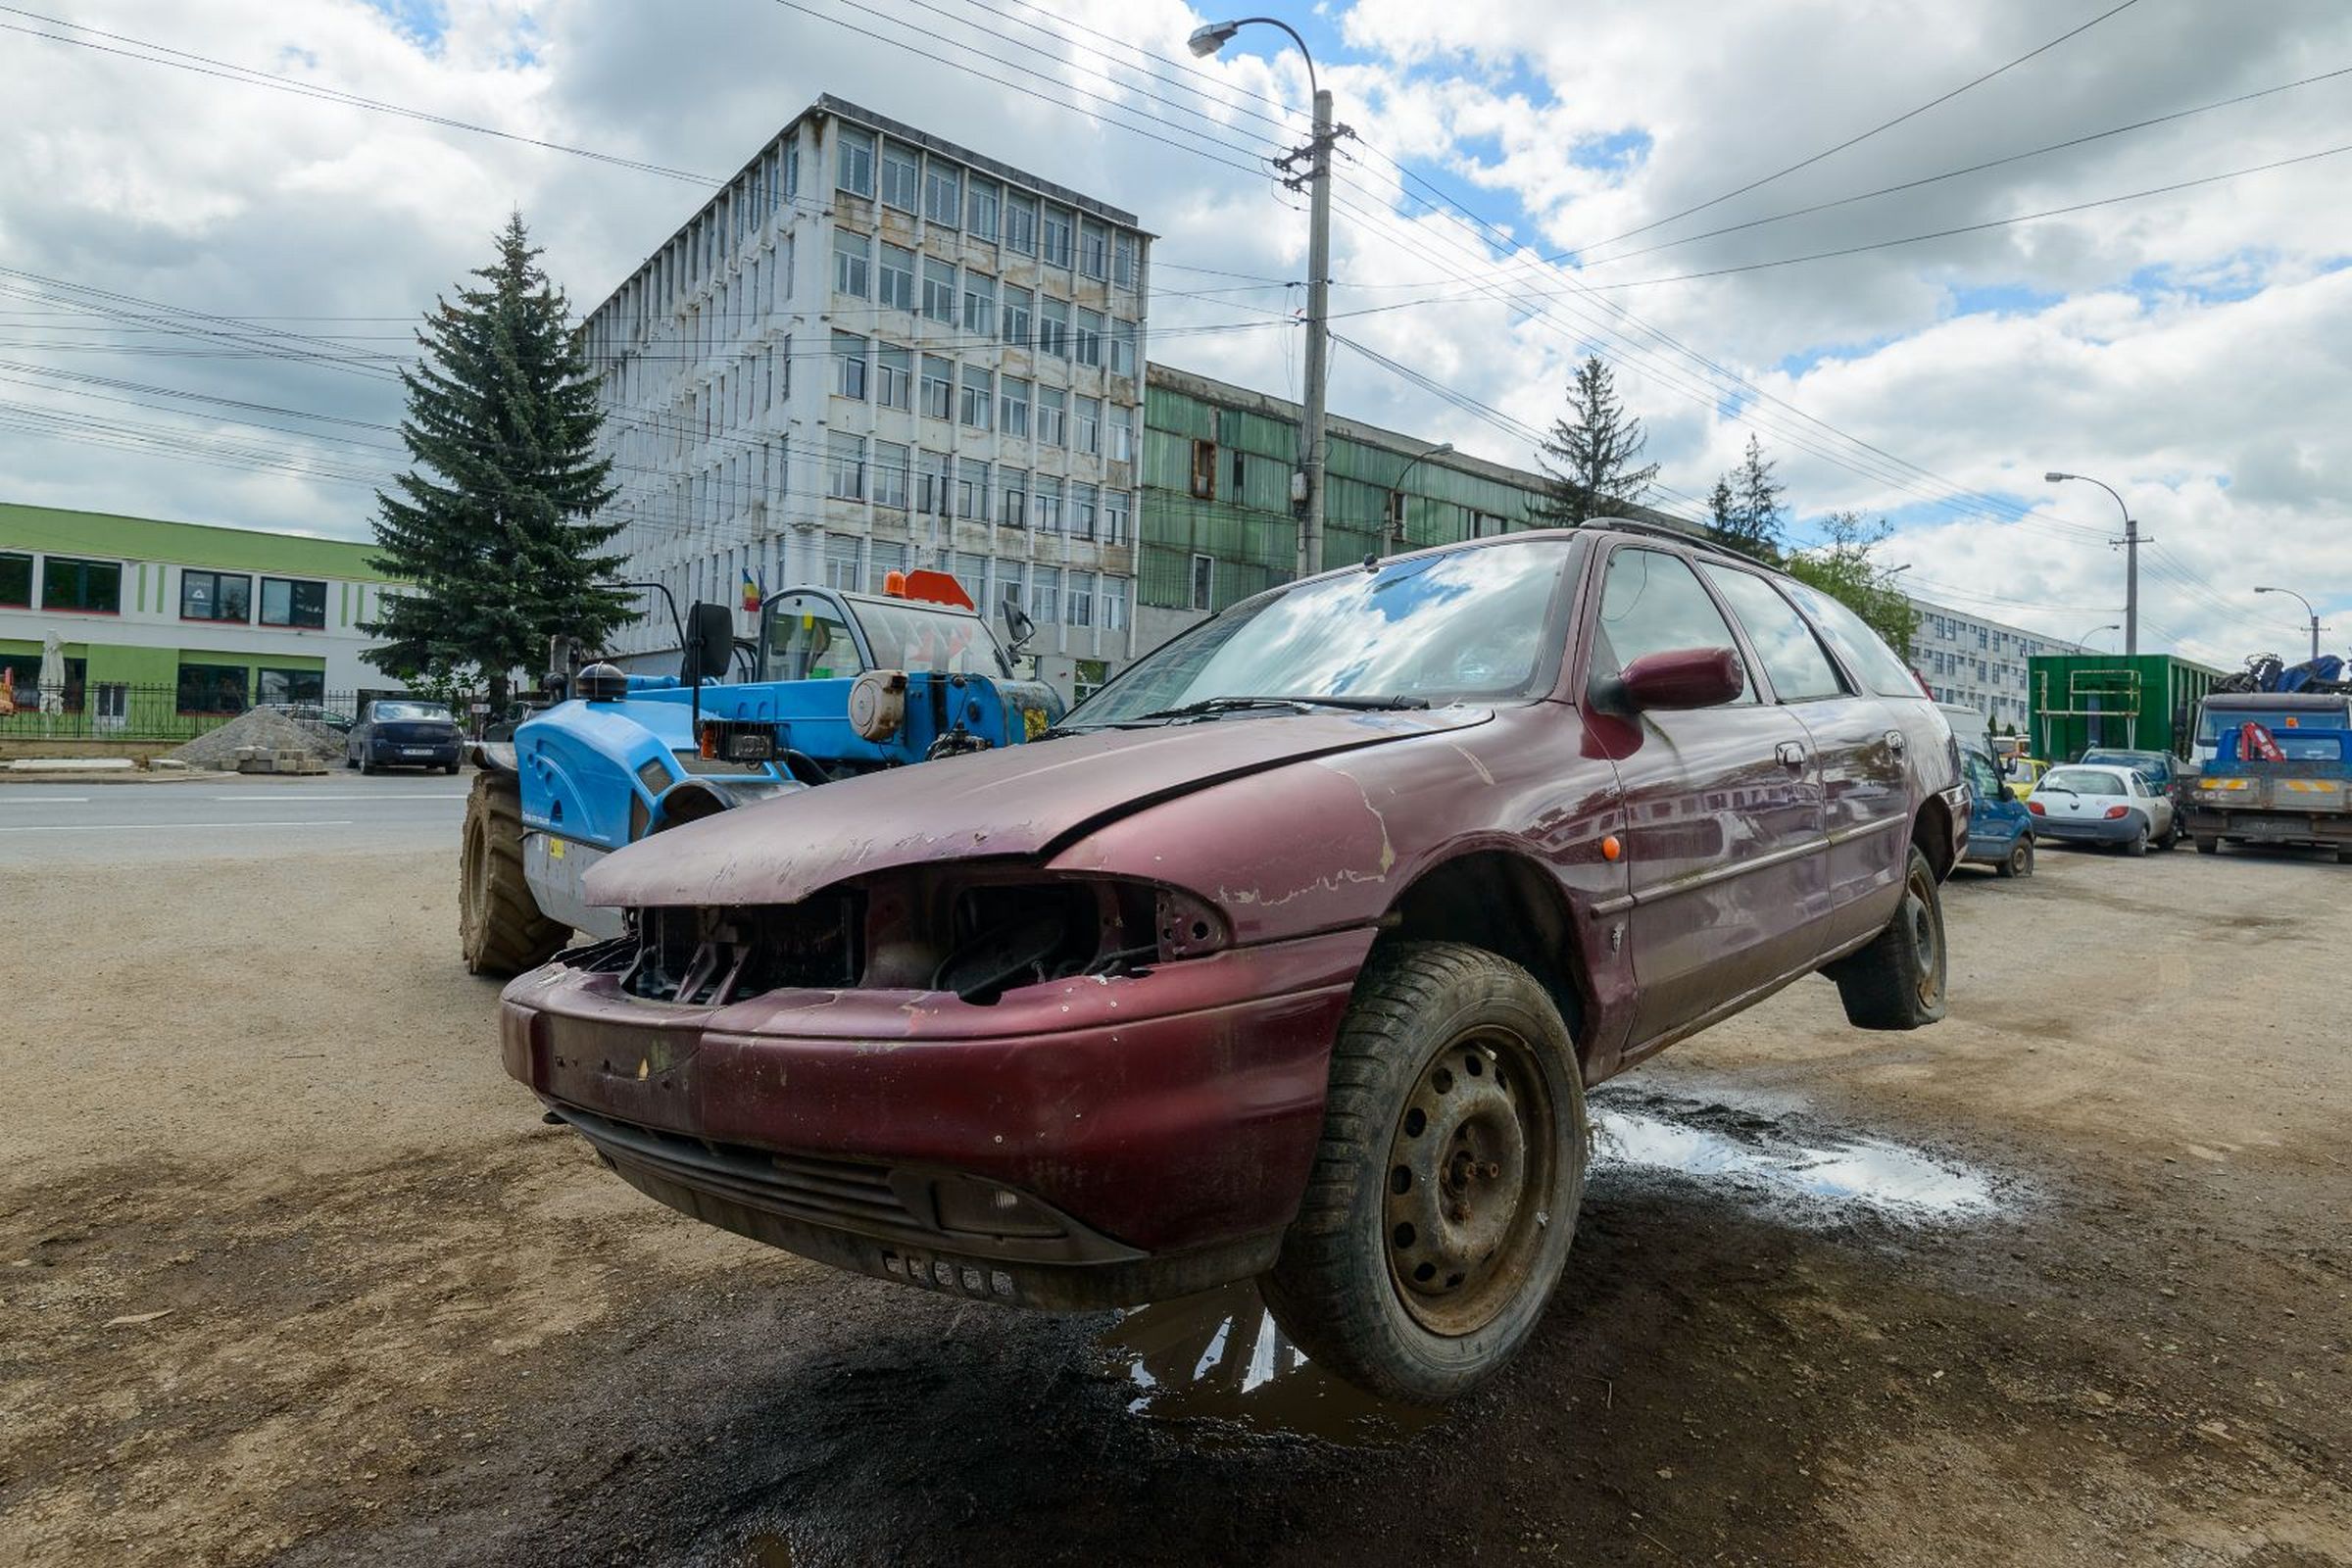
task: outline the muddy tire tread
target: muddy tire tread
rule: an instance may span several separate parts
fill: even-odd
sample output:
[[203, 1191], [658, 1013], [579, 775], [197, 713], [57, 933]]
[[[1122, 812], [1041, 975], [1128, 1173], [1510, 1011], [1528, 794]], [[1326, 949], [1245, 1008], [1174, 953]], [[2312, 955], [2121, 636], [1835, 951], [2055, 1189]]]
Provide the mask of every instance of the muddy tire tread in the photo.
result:
[[[1920, 1000], [1913, 978], [1914, 965], [1910, 938], [1899, 907], [1896, 914], [1871, 943], [1840, 960], [1828, 971], [1838, 987], [1849, 1024], [1860, 1029], [1896, 1031], [1915, 1029], [1940, 1020], [1945, 1015], [1944, 985], [1938, 983], [1936, 1000], [1932, 1006]], [[1929, 866], [1928, 886], [1937, 903], [1938, 963], [1946, 962], [1939, 890]], [[1918, 868], [1929, 865], [1923, 853], [1914, 843], [1910, 848], [1905, 870], [1906, 888]]]
[[[571, 940], [571, 928], [543, 914], [530, 892], [522, 861], [522, 829], [518, 782], [510, 774], [481, 772], [468, 796], [465, 831], [468, 844], [478, 833], [486, 835], [481, 860], [484, 885], [478, 889], [460, 888], [461, 935], [466, 964], [470, 973], [503, 976], [523, 972], [545, 962]], [[469, 874], [472, 856], [461, 853], [461, 882]]]

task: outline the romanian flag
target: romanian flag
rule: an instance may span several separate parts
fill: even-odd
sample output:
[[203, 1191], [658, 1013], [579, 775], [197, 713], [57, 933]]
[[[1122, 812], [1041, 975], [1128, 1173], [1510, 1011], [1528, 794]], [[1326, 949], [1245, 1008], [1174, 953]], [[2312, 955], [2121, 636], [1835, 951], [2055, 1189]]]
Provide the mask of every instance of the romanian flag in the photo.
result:
[[760, 610], [763, 596], [760, 584], [748, 569], [744, 575], [742, 583], [742, 609], [748, 612], [757, 613]]

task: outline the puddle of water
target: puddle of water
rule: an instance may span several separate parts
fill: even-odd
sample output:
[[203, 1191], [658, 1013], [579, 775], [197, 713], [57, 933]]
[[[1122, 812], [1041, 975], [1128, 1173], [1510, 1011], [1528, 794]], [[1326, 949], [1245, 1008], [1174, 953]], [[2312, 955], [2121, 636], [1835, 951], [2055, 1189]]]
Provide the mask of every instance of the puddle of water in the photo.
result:
[[1734, 1116], [1734, 1125], [1747, 1136], [1639, 1111], [1607, 1108], [1595, 1113], [1593, 1135], [1596, 1157], [1626, 1164], [1664, 1168], [1701, 1177], [1730, 1176], [1794, 1197], [1875, 1208], [1908, 1219], [1960, 1218], [1992, 1212], [1997, 1206], [1987, 1175], [1933, 1159], [1919, 1151], [1876, 1139], [1825, 1140], [1809, 1144], [1790, 1139], [1774, 1120]]
[[1128, 1410], [1157, 1419], [1224, 1421], [1263, 1434], [1303, 1435], [1352, 1446], [1393, 1443], [1440, 1418], [1442, 1411], [1387, 1402], [1315, 1366], [1282, 1334], [1252, 1283], [1243, 1283], [1132, 1310], [1102, 1336], [1099, 1345], [1132, 1386]]
[[793, 1568], [793, 1556], [789, 1542], [781, 1536], [769, 1533], [760, 1533], [750, 1538], [744, 1545], [737, 1568]]

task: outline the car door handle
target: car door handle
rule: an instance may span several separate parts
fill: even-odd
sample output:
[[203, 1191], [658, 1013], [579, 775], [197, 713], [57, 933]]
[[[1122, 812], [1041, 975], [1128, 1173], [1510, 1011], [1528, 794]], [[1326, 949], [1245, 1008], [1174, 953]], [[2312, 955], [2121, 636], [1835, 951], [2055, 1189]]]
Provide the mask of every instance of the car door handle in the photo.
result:
[[1778, 744], [1777, 753], [1778, 760], [1785, 766], [1798, 768], [1804, 765], [1806, 759], [1806, 753], [1803, 744], [1791, 741], [1785, 741]]
[[1907, 750], [1907, 737], [1903, 731], [1891, 729], [1885, 734], [1885, 740], [1889, 750], [1899, 756]]

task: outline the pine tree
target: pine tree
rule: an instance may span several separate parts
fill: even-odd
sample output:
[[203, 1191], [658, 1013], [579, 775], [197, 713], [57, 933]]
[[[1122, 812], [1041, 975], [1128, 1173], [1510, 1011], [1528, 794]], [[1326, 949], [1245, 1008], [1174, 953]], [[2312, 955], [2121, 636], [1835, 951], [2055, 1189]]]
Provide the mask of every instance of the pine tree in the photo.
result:
[[421, 363], [401, 372], [409, 406], [400, 430], [413, 466], [396, 480], [398, 496], [378, 491], [375, 566], [409, 585], [383, 599], [383, 618], [360, 629], [386, 642], [363, 657], [395, 677], [446, 676], [469, 668], [488, 680], [494, 710], [506, 706], [510, 670], [543, 659], [550, 636], [567, 632], [595, 646], [633, 614], [626, 595], [602, 586], [615, 575], [622, 558], [596, 554], [620, 528], [596, 516], [612, 495], [609, 461], [592, 455], [601, 420], [593, 377], [567, 319], [567, 302], [540, 270], [518, 212], [498, 237], [496, 263], [472, 273], [483, 286], [458, 288], [456, 304], [439, 298], [419, 333]]
[[1710, 499], [1712, 516], [1708, 530], [1716, 542], [1759, 560], [1770, 562], [1779, 560], [1785, 513], [1782, 501], [1785, 489], [1774, 476], [1775, 464], [1763, 457], [1758, 438], [1751, 433], [1741, 464], [1730, 473], [1719, 478]]
[[1628, 416], [1615, 393], [1610, 369], [1597, 356], [1589, 356], [1577, 370], [1568, 390], [1568, 413], [1558, 419], [1541, 446], [1541, 462], [1551, 491], [1546, 501], [1533, 510], [1535, 520], [1557, 525], [1575, 525], [1642, 502], [1659, 471], [1659, 464], [1636, 465], [1647, 441], [1641, 420]]

